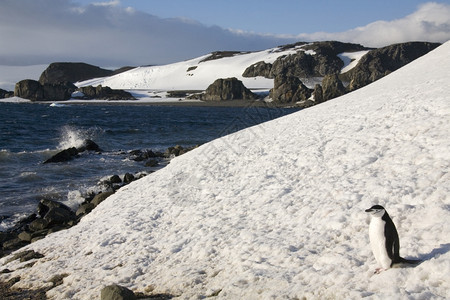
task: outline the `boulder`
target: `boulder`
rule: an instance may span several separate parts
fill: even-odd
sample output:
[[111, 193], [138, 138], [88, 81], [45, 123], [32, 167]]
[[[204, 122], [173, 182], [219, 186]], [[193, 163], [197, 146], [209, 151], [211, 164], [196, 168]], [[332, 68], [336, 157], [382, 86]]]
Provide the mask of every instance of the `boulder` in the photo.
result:
[[80, 147], [77, 148], [78, 152], [91, 151], [100, 152], [104, 151], [98, 146], [100, 145], [97, 144], [93, 141], [89, 139], [85, 139]]
[[103, 192], [98, 194], [92, 199], [91, 203], [95, 205], [96, 206], [98, 205], [106, 199], [113, 194], [114, 194], [114, 191], [106, 191], [108, 192]]
[[134, 175], [130, 173], [126, 173], [124, 176], [123, 182], [126, 184], [130, 183], [135, 180], [135, 176]]
[[354, 68], [342, 75], [344, 80], [350, 82], [347, 90], [351, 91], [355, 90], [373, 82], [398, 69], [439, 46], [439, 43], [417, 42], [410, 42], [406, 43], [396, 44], [373, 50], [363, 56]]
[[316, 84], [314, 90], [313, 95], [314, 93], [314, 100], [316, 104], [318, 104], [324, 101], [323, 98], [323, 93], [322, 86], [320, 84]]
[[38, 205], [38, 214], [42, 217], [44, 221], [47, 221], [48, 225], [47, 227], [52, 226], [58, 224], [63, 224], [75, 220], [75, 215], [73, 211], [68, 207], [62, 203], [46, 199], [42, 199]]
[[65, 82], [54, 84], [45, 84], [43, 85], [37, 81], [28, 79], [17, 82], [15, 86], [14, 96], [20, 97], [26, 99], [33, 101], [53, 101], [66, 100], [70, 99], [71, 95], [76, 88], [73, 84], [69, 82]]
[[238, 79], [233, 77], [233, 78], [222, 79], [218, 79], [212, 84], [207, 88], [204, 94], [200, 95], [200, 99], [206, 101], [215, 101], [238, 100], [254, 100], [258, 98], [258, 97], [243, 85], [242, 81], [238, 80]]
[[280, 75], [280, 76], [275, 77], [274, 84], [274, 88], [270, 92], [270, 96], [275, 102], [282, 103], [293, 103], [306, 100], [311, 97], [312, 91], [305, 86], [298, 77]]
[[26, 80], [19, 81], [15, 86], [14, 94], [15, 96], [34, 101], [40, 101], [44, 100], [44, 91], [42, 86], [38, 81], [26, 79]]
[[86, 203], [81, 205], [80, 206], [77, 210], [76, 213], [77, 218], [78, 217], [83, 216], [91, 212], [95, 207], [96, 206], [92, 203]]
[[130, 290], [122, 286], [117, 285], [113, 284], [105, 287], [101, 290], [101, 300], [133, 300], [137, 299], [134, 293]]
[[322, 83], [322, 101], [326, 101], [330, 99], [338, 97], [346, 93], [346, 89], [343, 85], [337, 74], [330, 74], [332, 75], [327, 75], [323, 78]]
[[79, 154], [79, 152], [76, 147], [73, 147], [66, 149], [59, 152], [50, 158], [45, 161], [44, 160], [44, 164], [51, 163], [68, 162], [67, 161], [71, 160]]

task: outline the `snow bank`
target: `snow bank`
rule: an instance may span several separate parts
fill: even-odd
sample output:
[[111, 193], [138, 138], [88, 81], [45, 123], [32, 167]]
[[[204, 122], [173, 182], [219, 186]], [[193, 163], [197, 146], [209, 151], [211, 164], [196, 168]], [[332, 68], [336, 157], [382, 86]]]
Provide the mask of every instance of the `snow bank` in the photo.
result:
[[[374, 299], [450, 299], [450, 226], [450, 182], [449, 178], [450, 146], [450, 41], [403, 68], [368, 86], [339, 98], [297, 113], [249, 128], [206, 144], [173, 160], [169, 166], [127, 186], [101, 204], [75, 227], [65, 231], [55, 233], [27, 247], [46, 255], [29, 268], [22, 268], [17, 261], [6, 263], [8, 257], [1, 260], [2, 266], [15, 271], [1, 276], [3, 280], [19, 275], [22, 279], [14, 286], [35, 287], [52, 284], [46, 282], [55, 275], [66, 274], [63, 284], [50, 290], [47, 295], [56, 299], [99, 299], [101, 287], [114, 283], [126, 286], [136, 291], [167, 293], [186, 299], [215, 295], [221, 299], [315, 298], [356, 299], [367, 297]], [[423, 263], [413, 268], [395, 268], [373, 275], [376, 263], [369, 247], [368, 234], [369, 218], [363, 210], [377, 203], [386, 207], [399, 231], [402, 257], [423, 259]]]
[[364, 50], [366, 51], [349, 52], [345, 52], [338, 55], [339, 58], [344, 62], [344, 66], [341, 70], [341, 74], [347, 72], [355, 67], [363, 56], [369, 52], [371, 51], [367, 50]]
[[203, 61], [208, 58], [210, 54], [190, 60], [167, 65], [159, 66], [141, 67], [110, 77], [93, 79], [77, 83], [78, 86], [97, 85], [109, 86], [114, 89], [138, 89], [169, 90], [204, 90], [218, 78], [224, 78], [235, 77], [242, 81], [247, 88], [254, 89], [269, 89], [273, 87], [273, 79], [269, 79], [261, 77], [253, 78], [245, 78], [241, 76], [247, 67], [258, 62], [263, 61], [267, 63], [272, 63], [279, 57], [285, 55], [293, 54], [298, 51], [302, 51], [300, 47], [296, 48], [283, 51], [277, 48], [256, 52], [242, 53], [229, 57]]

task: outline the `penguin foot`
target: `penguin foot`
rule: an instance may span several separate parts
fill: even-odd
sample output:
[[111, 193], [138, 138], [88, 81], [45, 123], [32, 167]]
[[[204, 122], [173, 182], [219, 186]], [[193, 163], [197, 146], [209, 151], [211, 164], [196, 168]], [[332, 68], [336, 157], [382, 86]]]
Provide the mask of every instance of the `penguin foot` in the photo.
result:
[[381, 268], [377, 268], [374, 272], [374, 274], [379, 274], [386, 269]]

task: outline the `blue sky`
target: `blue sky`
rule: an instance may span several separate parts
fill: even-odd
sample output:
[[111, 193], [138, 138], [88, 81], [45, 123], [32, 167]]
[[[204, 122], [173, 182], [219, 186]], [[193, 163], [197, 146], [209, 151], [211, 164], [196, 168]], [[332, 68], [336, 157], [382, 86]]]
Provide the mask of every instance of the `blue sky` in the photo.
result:
[[[343, 31], [357, 27], [379, 20], [392, 20], [404, 17], [416, 11], [418, 6], [427, 1], [419, 0], [342, 0], [338, 1], [332, 0], [246, 0], [121, 0], [120, 5], [124, 7], [130, 7], [163, 18], [181, 17], [194, 20], [208, 26], [216, 25], [222, 27], [259, 33], [286, 34], [295, 35], [301, 33], [310, 33], [322, 31], [331, 32]], [[75, 0], [75, 2], [86, 5], [92, 3], [97, 3], [102, 0]], [[438, 1], [444, 3], [450, 1]]]
[[171, 63], [196, 57], [219, 50], [253, 51], [266, 49], [281, 45], [301, 41], [335, 40], [356, 43], [372, 47], [380, 47], [395, 43], [418, 40], [436, 42], [444, 42], [450, 39], [450, 0], [434, 2], [410, 0], [356, 0], [324, 1], [281, 0], [275, 1], [253, 0], [72, 0], [0, 0], [0, 65], [20, 65], [43, 64], [59, 61], [81, 61], [105, 67], [113, 67]]

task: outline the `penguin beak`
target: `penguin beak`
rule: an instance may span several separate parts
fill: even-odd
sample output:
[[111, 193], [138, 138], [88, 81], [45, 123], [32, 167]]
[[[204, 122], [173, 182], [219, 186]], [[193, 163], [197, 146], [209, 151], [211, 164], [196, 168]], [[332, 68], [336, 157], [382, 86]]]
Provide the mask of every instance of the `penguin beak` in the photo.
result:
[[365, 212], [369, 213], [373, 211], [373, 209], [369, 208], [370, 209], [366, 209]]

